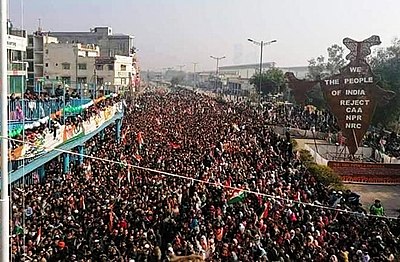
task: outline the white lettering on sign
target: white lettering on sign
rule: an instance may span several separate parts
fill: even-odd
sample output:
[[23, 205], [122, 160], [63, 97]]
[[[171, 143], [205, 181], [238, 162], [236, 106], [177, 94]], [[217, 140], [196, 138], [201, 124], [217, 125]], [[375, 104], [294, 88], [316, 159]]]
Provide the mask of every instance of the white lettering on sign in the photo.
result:
[[365, 100], [363, 99], [359, 100], [355, 99], [357, 100], [340, 100], [339, 103], [341, 106], [368, 106], [370, 102], [370, 100]]
[[346, 115], [346, 121], [362, 121], [362, 116], [360, 115]]
[[356, 89], [354, 90], [345, 90], [345, 95], [350, 96], [365, 96], [366, 94], [365, 95], [365, 90], [361, 89]]
[[341, 90], [332, 90], [331, 93], [332, 96], [337, 96], [341, 94]]
[[362, 67], [350, 67], [350, 72], [355, 73], [361, 73]]
[[361, 123], [354, 123], [350, 122], [352, 123], [345, 123], [345, 128], [348, 129], [361, 129]]
[[324, 80], [326, 85], [339, 85], [340, 83], [339, 79], [327, 79], [329, 80]]
[[370, 77], [351, 78], [344, 78], [344, 84], [360, 84], [364, 83], [368, 84], [373, 83], [373, 77], [372, 76]]
[[345, 111], [347, 112], [345, 113], [361, 113], [363, 112], [361, 107], [355, 108], [357, 107], [346, 107]]

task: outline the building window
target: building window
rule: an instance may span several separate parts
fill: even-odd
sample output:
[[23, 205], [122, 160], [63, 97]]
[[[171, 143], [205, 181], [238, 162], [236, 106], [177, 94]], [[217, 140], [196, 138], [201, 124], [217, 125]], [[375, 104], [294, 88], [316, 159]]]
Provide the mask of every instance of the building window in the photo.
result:
[[83, 84], [87, 83], [87, 78], [85, 77], [78, 77], [77, 80], [78, 83], [83, 83]]
[[104, 78], [97, 78], [97, 85], [101, 85], [99, 86], [103, 85], [104, 81]]
[[78, 69], [81, 70], [87, 70], [87, 64], [85, 63], [79, 63], [78, 65]]
[[62, 77], [61, 76], [61, 81], [65, 84], [70, 84], [71, 82], [71, 77], [67, 76], [69, 77], [64, 77], [66, 76]]
[[48, 67], [48, 63], [45, 63], [45, 67]]
[[119, 70], [124, 71], [126, 71], [126, 67], [127, 69], [126, 65], [121, 65], [121, 69]]
[[126, 85], [126, 78], [121, 78], [121, 83], [122, 85]]
[[114, 65], [108, 65], [108, 69], [109, 71], [113, 71], [114, 69]]
[[62, 63], [62, 69], [66, 70], [70, 70], [70, 63]]
[[101, 71], [103, 70], [103, 65], [96, 65], [96, 70]]
[[49, 52], [49, 50], [47, 49], [45, 49], [45, 54], [48, 54]]

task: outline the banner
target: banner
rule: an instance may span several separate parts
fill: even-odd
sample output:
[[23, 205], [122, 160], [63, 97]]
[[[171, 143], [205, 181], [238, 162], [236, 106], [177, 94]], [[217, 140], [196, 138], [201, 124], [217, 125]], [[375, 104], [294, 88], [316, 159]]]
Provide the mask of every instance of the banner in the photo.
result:
[[341, 176], [342, 180], [346, 182], [368, 183], [391, 184], [400, 184], [400, 164], [371, 163], [363, 162], [334, 161], [329, 161], [328, 166], [330, 167]]

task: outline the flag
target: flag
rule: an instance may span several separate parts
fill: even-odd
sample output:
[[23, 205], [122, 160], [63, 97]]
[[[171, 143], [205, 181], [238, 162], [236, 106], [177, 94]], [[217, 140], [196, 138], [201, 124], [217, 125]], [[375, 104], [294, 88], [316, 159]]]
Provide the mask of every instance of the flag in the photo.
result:
[[224, 233], [224, 229], [223, 227], [219, 227], [218, 229], [217, 227], [215, 234], [216, 232], [215, 236], [216, 234], [216, 238], [218, 241], [222, 241], [222, 240]]
[[260, 220], [268, 217], [270, 205], [270, 203], [268, 200], [259, 210], [258, 214], [257, 212], [258, 217]]
[[111, 233], [113, 229], [114, 216], [113, 215], [113, 205], [110, 206], [109, 219], [109, 229]]
[[121, 140], [123, 145], [125, 145], [127, 141], [126, 138], [126, 132], [123, 132], [122, 135]]
[[232, 189], [230, 189], [231, 185], [231, 177], [228, 177], [228, 178], [225, 182], [224, 184], [226, 196], [228, 198], [230, 198], [232, 191]]
[[143, 143], [143, 138], [142, 134], [143, 134], [140, 130], [137, 134], [137, 142], [139, 146], [139, 148], [141, 148]]
[[21, 235], [24, 234], [24, 229], [20, 226], [16, 226], [15, 230], [15, 234], [17, 235]]
[[179, 144], [171, 142], [169, 142], [169, 146], [173, 149], [177, 149], [181, 147]]
[[83, 210], [87, 209], [86, 208], [84, 196], [83, 194], [80, 198], [80, 208]]
[[131, 184], [131, 178], [130, 167], [128, 167], [127, 179], [129, 184]]
[[136, 160], [140, 162], [143, 158], [138, 154], [136, 154], [135, 157]]
[[233, 193], [232, 198], [231, 196], [227, 203], [230, 204], [232, 204], [244, 201], [245, 197], [246, 197], [246, 193], [243, 190], [237, 191]]
[[41, 241], [41, 227], [39, 227], [38, 229], [36, 243], [38, 246]]

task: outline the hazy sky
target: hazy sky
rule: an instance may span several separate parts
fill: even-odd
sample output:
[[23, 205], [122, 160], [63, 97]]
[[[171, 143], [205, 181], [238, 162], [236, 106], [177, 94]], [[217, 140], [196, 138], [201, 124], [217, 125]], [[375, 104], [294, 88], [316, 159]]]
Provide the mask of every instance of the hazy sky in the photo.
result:
[[[326, 48], [335, 42], [340, 44], [344, 37], [362, 40], [374, 34], [380, 35], [383, 47], [389, 45], [394, 38], [400, 35], [400, 0], [337, 0], [333, 1], [315, 0], [153, 0], [10, 0], [10, 16], [16, 26], [22, 26], [30, 32], [37, 28], [39, 18], [41, 18], [43, 29], [53, 31], [87, 31], [92, 27], [104, 25], [111, 26], [114, 33], [128, 33], [134, 35], [142, 69], [158, 69], [180, 65], [186, 65], [185, 70], [193, 70], [192, 62], [198, 62], [198, 70], [215, 69], [215, 61], [209, 58], [210, 55], [228, 57], [220, 63], [227, 65], [259, 62], [259, 48], [248, 42], [247, 38], [267, 41], [276, 38], [278, 42], [266, 47], [264, 51], [264, 61], [274, 61], [279, 66], [288, 66], [307, 65], [310, 58], [326, 53]], [[24, 10], [22, 19], [20, 10]]]

